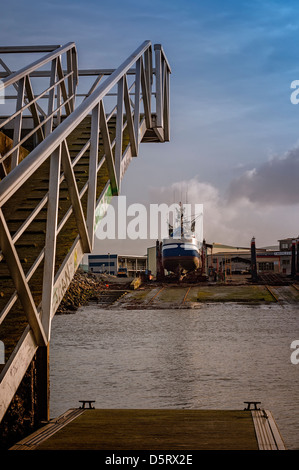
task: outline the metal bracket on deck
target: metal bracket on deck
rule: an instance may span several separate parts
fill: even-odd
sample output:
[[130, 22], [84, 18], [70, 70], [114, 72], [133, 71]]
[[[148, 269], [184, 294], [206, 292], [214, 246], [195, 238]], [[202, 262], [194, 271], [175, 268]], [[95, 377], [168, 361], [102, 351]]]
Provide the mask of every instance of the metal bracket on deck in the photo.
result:
[[[261, 404], [261, 402], [255, 401], [246, 401], [243, 403], [247, 404], [247, 407], [243, 409], [245, 410], [249, 410], [253, 409], [255, 410], [259, 410], [261, 409], [257, 407], [257, 404]], [[251, 408], [251, 405], [253, 405], [253, 408]]]
[[79, 408], [84, 409], [85, 409], [85, 403], [88, 403], [89, 405], [89, 409], [94, 409], [94, 406], [93, 408], [92, 403], [95, 403], [95, 400], [79, 400], [80, 403], [82, 403], [82, 406]]

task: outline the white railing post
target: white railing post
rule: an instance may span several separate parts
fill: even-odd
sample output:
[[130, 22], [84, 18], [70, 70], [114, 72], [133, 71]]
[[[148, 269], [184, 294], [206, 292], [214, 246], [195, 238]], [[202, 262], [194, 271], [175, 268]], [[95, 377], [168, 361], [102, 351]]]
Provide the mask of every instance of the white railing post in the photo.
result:
[[170, 73], [165, 62], [165, 76], [164, 101], [163, 105], [164, 109], [164, 116], [163, 120], [164, 126], [164, 140], [169, 142], [170, 138], [170, 117], [169, 119], [170, 113], [170, 108], [169, 89], [170, 85], [169, 84]]
[[[51, 67], [50, 86], [53, 86], [50, 91], [49, 93], [48, 102], [48, 112], [47, 116], [51, 116], [53, 112], [54, 107], [55, 95], [55, 90], [54, 83], [55, 85], [57, 66], [57, 58], [52, 61]], [[45, 127], [45, 137], [51, 133], [52, 132], [53, 122], [53, 116], [46, 122]]]
[[152, 125], [152, 122], [150, 108], [150, 102], [151, 98], [150, 94], [150, 90], [148, 86], [148, 81], [147, 81], [145, 68], [143, 62], [142, 58], [141, 60], [141, 79], [142, 97], [144, 109], [145, 118], [147, 129], [151, 129]]
[[122, 157], [123, 135], [123, 120], [124, 98], [124, 77], [122, 76], [118, 83], [117, 105], [116, 126], [115, 149], [115, 163], [116, 177], [118, 185], [120, 191], [121, 179], [121, 161]]
[[154, 47], [155, 53], [155, 64], [156, 86], [156, 126], [160, 128], [164, 127], [163, 126], [163, 113], [162, 109], [163, 109], [162, 103], [163, 103], [162, 80], [162, 72], [161, 49], [161, 45], [157, 43]]
[[56, 252], [57, 229], [59, 194], [60, 173], [61, 167], [61, 144], [54, 152], [51, 157], [50, 162], [49, 187], [49, 191], [47, 215], [46, 237], [45, 246], [44, 266], [43, 277], [42, 300], [42, 323], [49, 342], [50, 338], [51, 322], [51, 316], [53, 297], [53, 290]]
[[88, 180], [89, 180], [88, 192], [87, 213], [87, 227], [90, 243], [91, 250], [93, 248], [94, 236], [95, 212], [96, 200], [97, 178], [98, 149], [99, 141], [99, 103], [92, 109], [91, 123], [90, 146], [89, 174]]
[[[24, 101], [25, 81], [24, 77], [19, 80], [18, 87], [18, 91], [16, 107], [16, 111], [19, 111], [19, 114], [16, 116], [14, 124], [13, 143], [13, 147], [17, 146], [19, 142], [21, 137], [22, 121], [22, 114], [21, 109], [23, 106]], [[11, 170], [17, 166], [19, 162], [19, 153], [20, 149], [18, 145], [11, 156]]]
[[134, 110], [134, 127], [136, 139], [136, 150], [138, 154], [140, 139], [140, 132], [139, 128], [140, 124], [140, 104], [141, 82], [141, 58], [139, 58], [136, 63], [135, 82], [135, 89]]

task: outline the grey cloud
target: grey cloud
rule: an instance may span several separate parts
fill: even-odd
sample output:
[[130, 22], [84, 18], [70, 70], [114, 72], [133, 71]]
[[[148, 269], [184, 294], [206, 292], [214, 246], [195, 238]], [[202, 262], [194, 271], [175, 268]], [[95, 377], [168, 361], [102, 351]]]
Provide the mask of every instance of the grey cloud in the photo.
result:
[[228, 199], [231, 201], [242, 198], [246, 198], [252, 202], [267, 205], [291, 205], [299, 203], [299, 147], [290, 151], [282, 158], [274, 158], [264, 163], [258, 167], [245, 173], [231, 182], [228, 191]]

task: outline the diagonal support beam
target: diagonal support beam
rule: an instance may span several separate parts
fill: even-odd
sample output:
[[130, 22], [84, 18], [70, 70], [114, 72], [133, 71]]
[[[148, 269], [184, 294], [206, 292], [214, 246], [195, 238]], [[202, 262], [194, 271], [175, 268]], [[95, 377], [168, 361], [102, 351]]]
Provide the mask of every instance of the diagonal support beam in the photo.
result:
[[17, 291], [25, 313], [38, 345], [42, 346], [47, 345], [47, 339], [29, 287], [20, 261], [9, 231], [2, 211], [0, 208], [0, 244]]
[[135, 90], [134, 111], [134, 127], [136, 139], [137, 152], [138, 154], [139, 144], [141, 139], [140, 138], [140, 103], [141, 81], [141, 59], [140, 57], [136, 63], [135, 84]]
[[97, 87], [100, 82], [104, 76], [103, 74], [99, 74], [95, 81], [87, 93], [85, 98], [84, 99], [84, 100], [88, 98]]
[[68, 96], [66, 88], [65, 80], [64, 79], [64, 75], [60, 59], [58, 59], [57, 64], [57, 73], [60, 81], [61, 80], [62, 80], [60, 86], [63, 99], [65, 103], [65, 110], [67, 115], [70, 115], [72, 111], [71, 106], [68, 100]]
[[145, 116], [146, 124], [148, 129], [151, 129], [152, 125], [151, 113], [150, 108], [150, 103], [149, 90], [147, 81], [146, 76], [146, 72], [143, 63], [142, 59], [141, 61], [141, 81], [142, 93], [143, 101]]
[[131, 150], [132, 156], [137, 156], [138, 152], [137, 148], [135, 132], [134, 128], [134, 124], [131, 110], [130, 99], [127, 80], [126, 74], [124, 77], [124, 99], [126, 114], [128, 131], [129, 133], [129, 137], [131, 146]]
[[69, 194], [72, 205], [73, 210], [76, 220], [77, 226], [81, 241], [84, 253], [88, 253], [91, 252], [91, 244], [88, 233], [83, 210], [76, 181], [76, 179], [72, 165], [68, 147], [66, 140], [62, 144], [62, 165], [65, 177], [68, 187]]
[[121, 181], [121, 165], [123, 146], [123, 119], [124, 97], [124, 77], [122, 76], [118, 82], [117, 101], [116, 129], [115, 144], [115, 163], [116, 175], [118, 186], [120, 189]]
[[[25, 84], [26, 94], [29, 101], [31, 103], [34, 99], [34, 95], [31, 84], [29, 76], [26, 76], [25, 80]], [[31, 113], [34, 121], [35, 127], [38, 127], [40, 124], [40, 120], [37, 108], [36, 102], [33, 102], [30, 106]], [[37, 135], [40, 142], [44, 139], [44, 135], [42, 130], [40, 126], [37, 130]]]
[[[48, 116], [52, 115], [54, 107], [55, 95], [55, 90], [54, 86], [56, 78], [57, 66], [57, 58], [52, 61], [51, 69], [50, 82], [50, 87], [52, 87], [49, 93], [48, 104]], [[45, 137], [51, 133], [53, 129], [53, 116], [46, 122], [45, 127]]]
[[105, 155], [109, 176], [112, 191], [112, 195], [117, 195], [119, 191], [118, 190], [118, 185], [116, 175], [115, 167], [113, 158], [113, 154], [111, 144], [109, 133], [104, 107], [103, 100], [100, 103], [100, 129], [103, 141]]
[[[13, 143], [13, 147], [17, 146], [19, 142], [21, 137], [22, 121], [22, 111], [16, 116], [14, 124]], [[19, 82], [16, 109], [16, 111], [20, 111], [23, 105], [24, 100], [25, 82], [25, 78], [22, 78]], [[19, 145], [11, 156], [11, 170], [17, 166], [19, 162], [19, 154], [20, 150]]]

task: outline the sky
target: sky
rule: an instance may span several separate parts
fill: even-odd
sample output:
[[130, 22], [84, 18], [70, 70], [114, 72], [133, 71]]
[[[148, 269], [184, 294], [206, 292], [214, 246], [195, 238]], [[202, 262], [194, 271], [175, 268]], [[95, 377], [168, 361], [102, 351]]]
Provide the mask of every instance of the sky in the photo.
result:
[[[188, 202], [203, 204], [204, 214], [203, 222], [204, 236], [207, 241], [237, 246], [249, 246], [254, 235], [258, 246], [276, 245], [278, 239], [299, 236], [299, 106], [291, 102], [292, 82], [299, 79], [299, 2], [292, 0], [247, 0], [184, 0], [145, 1], [71, 0], [36, 1], [11, 0], [1, 5], [0, 36], [2, 45], [61, 44], [73, 41], [77, 44], [79, 68], [116, 68], [145, 40], [162, 44], [172, 69], [170, 98], [171, 141], [163, 144], [142, 144], [138, 156], [129, 167], [122, 184], [122, 195], [127, 196], [127, 204], [158, 202], [172, 203], [175, 197], [187, 194]], [[110, 252], [144, 254], [147, 246], [154, 244], [149, 240], [97, 241], [95, 248], [97, 253]]]

